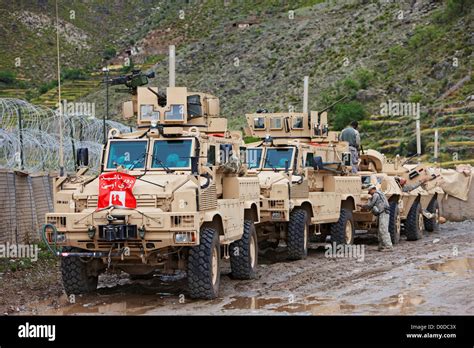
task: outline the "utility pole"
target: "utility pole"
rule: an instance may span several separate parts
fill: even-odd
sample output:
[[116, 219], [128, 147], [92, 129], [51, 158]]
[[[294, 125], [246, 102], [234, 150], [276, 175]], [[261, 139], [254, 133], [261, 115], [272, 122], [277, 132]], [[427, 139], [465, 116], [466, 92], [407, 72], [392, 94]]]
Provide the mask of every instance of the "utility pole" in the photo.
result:
[[106, 97], [105, 114], [103, 114], [103, 144], [105, 145], [107, 141], [106, 122], [107, 119], [109, 119], [109, 67], [107, 66], [102, 69], [102, 70], [105, 74], [104, 80], [105, 78], [106, 92]]
[[174, 45], [170, 45], [169, 48], [169, 87], [175, 87], [175, 47]]
[[309, 76], [304, 76], [304, 86], [303, 105], [303, 113], [306, 114], [308, 113], [308, 98], [309, 80]]
[[437, 164], [438, 160], [438, 152], [439, 136], [438, 129], [435, 129], [434, 136], [434, 160]]
[[420, 119], [420, 111], [418, 107], [417, 111], [416, 122], [416, 137], [417, 147], [418, 163], [422, 162], [421, 161], [421, 138]]
[[23, 170], [24, 168], [24, 162], [23, 143], [23, 126], [22, 117], [21, 106], [19, 106], [18, 111], [18, 126], [19, 130], [20, 150], [20, 169]]

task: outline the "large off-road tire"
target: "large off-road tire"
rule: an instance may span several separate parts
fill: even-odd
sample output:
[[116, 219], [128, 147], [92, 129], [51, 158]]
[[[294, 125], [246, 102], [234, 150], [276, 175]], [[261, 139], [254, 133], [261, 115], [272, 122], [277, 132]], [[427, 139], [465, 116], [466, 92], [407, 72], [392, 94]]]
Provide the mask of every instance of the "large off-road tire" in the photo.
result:
[[[92, 269], [94, 260], [86, 261], [79, 257], [63, 257], [61, 260], [61, 270], [63, 285], [67, 295], [75, 295], [88, 293], [96, 290], [98, 283], [98, 273]], [[82, 251], [81, 249], [66, 247], [62, 251], [69, 252], [78, 252]]]
[[389, 227], [388, 227], [391, 240], [393, 245], [399, 244], [400, 239], [401, 225], [401, 220], [398, 202], [390, 202], [390, 206]]
[[421, 204], [418, 199], [411, 207], [405, 222], [405, 233], [408, 241], [415, 241], [423, 238], [424, 224], [424, 218], [422, 214], [422, 209]]
[[352, 211], [344, 208], [341, 210], [339, 220], [335, 223], [331, 224], [330, 232], [331, 234], [331, 242], [335, 242], [337, 244], [353, 244], [354, 240], [355, 232]]
[[217, 231], [211, 228], [205, 228], [201, 231], [200, 240], [200, 245], [192, 247], [189, 252], [187, 271], [188, 286], [190, 297], [202, 299], [212, 299], [217, 297], [220, 283], [220, 254], [219, 237]]
[[236, 279], [250, 279], [255, 278], [258, 261], [258, 250], [257, 237], [254, 222], [251, 220], [244, 220], [244, 228], [243, 235], [241, 239], [230, 244], [230, 260], [232, 277]]
[[427, 211], [435, 215], [430, 219], [426, 219], [428, 218], [424, 217], [424, 226], [427, 231], [432, 232], [438, 232], [439, 230], [439, 222], [440, 212], [439, 205], [436, 195], [430, 202], [427, 208]]
[[309, 227], [309, 221], [308, 213], [304, 209], [296, 208], [290, 213], [290, 217], [288, 225], [287, 237], [288, 257], [289, 260], [300, 260], [306, 258], [307, 254], [308, 235]]

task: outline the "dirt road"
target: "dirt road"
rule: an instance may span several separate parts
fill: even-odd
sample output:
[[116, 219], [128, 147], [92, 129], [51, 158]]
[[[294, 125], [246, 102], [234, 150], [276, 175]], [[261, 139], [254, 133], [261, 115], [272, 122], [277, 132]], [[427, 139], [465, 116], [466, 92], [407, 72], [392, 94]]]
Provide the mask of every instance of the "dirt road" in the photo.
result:
[[156, 277], [149, 280], [130, 280], [126, 274], [105, 274], [100, 277], [99, 288], [95, 293], [84, 296], [77, 296], [73, 304], [69, 303], [61, 288], [57, 266], [40, 276], [31, 274], [38, 282], [35, 288], [35, 280], [9, 274], [3, 275], [4, 288], [0, 302], [1, 313], [12, 314], [88, 314], [93, 315], [102, 314], [193, 315], [200, 314], [223, 315], [286, 315], [290, 314], [309, 315], [346, 314], [474, 314], [474, 222], [468, 221], [461, 223], [445, 223], [439, 233], [426, 233], [424, 239], [414, 242], [408, 242], [403, 239], [394, 252], [378, 252], [376, 240], [372, 237], [364, 236], [357, 238], [356, 243], [364, 248], [364, 258], [326, 258], [324, 246], [310, 250], [308, 259], [294, 262], [275, 262], [286, 257], [284, 252], [276, 250], [261, 257], [257, 280], [241, 281], [232, 280], [228, 275], [230, 270], [227, 263], [221, 281], [221, 297], [211, 301], [195, 301], [188, 299], [185, 288], [185, 281], [165, 282]]

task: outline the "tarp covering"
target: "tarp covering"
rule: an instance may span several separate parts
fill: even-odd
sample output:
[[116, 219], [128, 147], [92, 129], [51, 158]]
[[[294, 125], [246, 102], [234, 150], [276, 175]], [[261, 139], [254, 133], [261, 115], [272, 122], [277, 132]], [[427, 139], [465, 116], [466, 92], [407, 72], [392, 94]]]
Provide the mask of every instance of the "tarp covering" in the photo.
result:
[[439, 185], [443, 189], [446, 194], [454, 197], [464, 201], [468, 200], [469, 191], [472, 180], [473, 172], [473, 168], [469, 165], [458, 165], [455, 170], [453, 169], [441, 169], [441, 180]]

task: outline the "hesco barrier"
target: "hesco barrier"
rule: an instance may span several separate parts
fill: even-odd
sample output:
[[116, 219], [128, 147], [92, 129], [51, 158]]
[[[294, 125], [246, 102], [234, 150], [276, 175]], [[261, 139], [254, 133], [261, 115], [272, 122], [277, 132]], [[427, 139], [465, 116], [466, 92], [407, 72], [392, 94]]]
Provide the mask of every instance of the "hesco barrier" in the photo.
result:
[[3, 226], [0, 232], [0, 243], [7, 243], [24, 244], [34, 242], [40, 240], [39, 230], [44, 222], [44, 217], [46, 213], [53, 210], [52, 180], [52, 176], [46, 173], [31, 174], [19, 171], [5, 170], [0, 170], [0, 220]]

